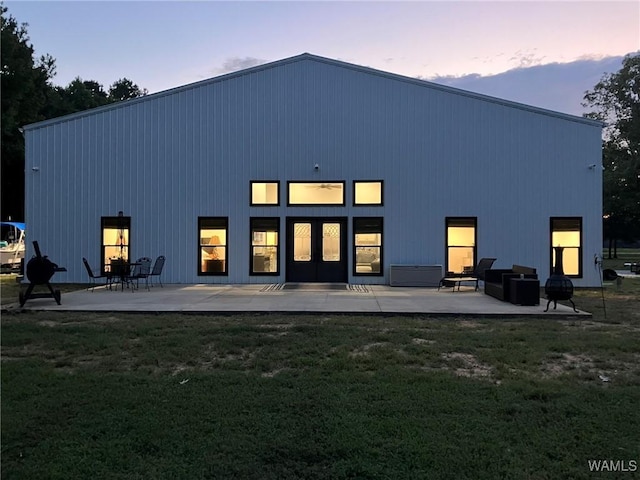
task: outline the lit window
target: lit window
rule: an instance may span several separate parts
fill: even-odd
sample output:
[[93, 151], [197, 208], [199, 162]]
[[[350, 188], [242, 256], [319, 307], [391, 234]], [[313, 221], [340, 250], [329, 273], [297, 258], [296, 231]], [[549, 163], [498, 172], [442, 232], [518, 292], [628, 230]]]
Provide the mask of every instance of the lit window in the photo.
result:
[[383, 220], [379, 217], [365, 217], [361, 218], [354, 218], [353, 222], [354, 240], [354, 275], [371, 275], [380, 276], [383, 274], [382, 263], [382, 231]]
[[382, 205], [382, 181], [354, 181], [354, 205]]
[[251, 218], [251, 274], [277, 275], [279, 263], [279, 218]]
[[556, 262], [554, 247], [563, 247], [562, 254], [562, 263], [564, 274], [568, 276], [578, 277], [582, 277], [582, 219], [578, 217], [556, 217], [551, 219], [551, 266], [550, 271], [552, 272]]
[[198, 222], [199, 254], [198, 257], [199, 266], [198, 275], [227, 275], [228, 271], [227, 258], [228, 258], [227, 245], [228, 219], [225, 217], [199, 217]]
[[344, 182], [290, 182], [288, 185], [288, 201], [289, 205], [344, 205]]
[[476, 259], [476, 241], [477, 219], [474, 217], [463, 218], [455, 217], [448, 217], [446, 220], [446, 230], [447, 260], [446, 271], [456, 274], [472, 271], [474, 267]]
[[118, 216], [116, 217], [102, 217], [101, 222], [102, 237], [101, 260], [101, 271], [103, 275], [108, 271], [115, 271], [115, 265], [119, 262], [129, 263], [131, 217]]
[[279, 205], [279, 182], [251, 182], [251, 205]]

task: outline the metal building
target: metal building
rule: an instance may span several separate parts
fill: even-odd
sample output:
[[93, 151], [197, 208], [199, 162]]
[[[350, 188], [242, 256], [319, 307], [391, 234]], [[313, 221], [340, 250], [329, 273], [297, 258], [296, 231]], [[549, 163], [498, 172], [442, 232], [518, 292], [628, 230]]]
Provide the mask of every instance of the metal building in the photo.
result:
[[43, 252], [69, 270], [60, 281], [87, 282], [82, 257], [105, 270], [118, 258], [167, 256], [163, 279], [167, 283], [279, 283], [287, 281], [347, 282], [361, 284], [388, 284], [403, 267], [442, 265], [441, 271], [461, 272], [482, 257], [496, 257], [495, 269], [518, 264], [537, 268], [541, 281], [551, 272], [555, 246], [563, 246], [564, 268], [576, 286], [595, 286], [600, 280], [593, 261], [602, 244], [602, 211], [601, 124], [595, 121], [520, 104], [304, 53], [294, 57], [135, 99], [26, 126], [26, 218], [29, 240], [38, 240]]

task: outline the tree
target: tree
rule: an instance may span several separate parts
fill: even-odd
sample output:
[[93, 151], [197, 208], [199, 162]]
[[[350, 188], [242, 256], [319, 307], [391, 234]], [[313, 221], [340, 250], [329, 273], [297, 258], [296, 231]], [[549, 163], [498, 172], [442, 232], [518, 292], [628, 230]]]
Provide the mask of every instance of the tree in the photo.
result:
[[55, 74], [55, 59], [48, 54], [34, 60], [34, 49], [28, 36], [26, 22], [19, 25], [15, 18], [7, 13], [7, 8], [0, 4], [1, 30], [0, 46], [1, 72], [1, 137], [2, 173], [1, 171], [2, 206], [1, 219], [10, 217], [16, 220], [24, 220], [24, 139], [21, 129], [24, 125], [148, 94], [146, 90], [139, 87], [130, 80], [123, 78], [115, 82], [106, 93], [101, 83], [91, 80], [83, 80], [78, 76], [66, 87], [55, 86], [50, 82]]
[[146, 95], [148, 93], [147, 89], [140, 89], [140, 87], [127, 78], [122, 78], [112, 84], [109, 89], [108, 96], [110, 102], [115, 102], [122, 101]]
[[73, 113], [145, 95], [147, 94], [147, 90], [141, 88], [130, 80], [125, 78], [113, 83], [108, 92], [104, 90], [102, 85], [93, 80], [83, 80], [78, 76], [65, 87], [52, 87], [47, 93], [47, 101], [44, 111], [47, 119]]
[[605, 236], [609, 239], [609, 256], [617, 257], [617, 240], [631, 240], [640, 235], [640, 77], [640, 52], [625, 56], [620, 70], [615, 73], [605, 74], [592, 91], [585, 93], [583, 106], [595, 109], [584, 116], [602, 120], [606, 124], [603, 133], [603, 207]]
[[7, 8], [0, 4], [0, 46], [1, 70], [1, 114], [2, 216], [3, 220], [10, 216], [18, 221], [24, 219], [24, 141], [20, 128], [24, 125], [45, 119], [42, 112], [47, 99], [47, 92], [51, 87], [49, 82], [55, 73], [55, 60], [47, 54], [34, 61], [34, 51], [27, 33], [27, 24], [18, 24], [15, 18], [7, 14]]
[[107, 94], [99, 83], [91, 80], [83, 81], [80, 77], [76, 77], [66, 88], [63, 93], [63, 97], [69, 105], [69, 113], [90, 109], [105, 105], [109, 103]]

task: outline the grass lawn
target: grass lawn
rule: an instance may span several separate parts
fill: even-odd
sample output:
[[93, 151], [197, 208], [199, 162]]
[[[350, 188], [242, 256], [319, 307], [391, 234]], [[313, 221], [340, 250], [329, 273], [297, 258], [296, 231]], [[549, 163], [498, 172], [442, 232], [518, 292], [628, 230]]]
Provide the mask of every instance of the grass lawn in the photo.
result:
[[606, 459], [640, 464], [640, 277], [605, 287], [606, 319], [600, 289], [578, 290], [575, 300], [579, 308], [595, 313], [591, 320], [386, 317], [275, 315], [154, 315], [35, 312], [2, 315], [2, 479], [346, 479], [549, 479], [636, 478], [640, 472], [591, 473], [588, 460]]

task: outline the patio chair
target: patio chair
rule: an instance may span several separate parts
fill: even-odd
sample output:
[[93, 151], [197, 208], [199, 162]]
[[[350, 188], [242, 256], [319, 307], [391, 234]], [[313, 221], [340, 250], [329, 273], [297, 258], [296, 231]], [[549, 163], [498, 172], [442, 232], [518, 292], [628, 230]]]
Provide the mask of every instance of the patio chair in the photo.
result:
[[458, 291], [460, 288], [460, 283], [463, 281], [471, 281], [475, 280], [475, 290], [478, 291], [478, 284], [479, 280], [484, 281], [485, 277], [484, 272], [491, 267], [496, 260], [496, 258], [482, 258], [474, 268], [470, 271], [465, 271], [462, 273], [456, 273], [448, 272], [440, 281], [438, 288], [438, 290], [443, 287], [453, 287], [458, 286]]
[[148, 280], [152, 262], [151, 258], [147, 257], [141, 257], [134, 263], [130, 273], [125, 279], [126, 283], [131, 284], [131, 288], [133, 293], [135, 282], [135, 288], [139, 288], [139, 280], [144, 278], [146, 285], [148, 291], [149, 289], [149, 284]]
[[478, 281], [480, 280], [485, 281], [485, 270], [490, 269], [497, 258], [481, 258], [471, 274], [468, 276], [476, 278], [476, 284], [475, 289], [478, 290]]
[[98, 275], [94, 274], [89, 264], [87, 259], [83, 257], [83, 263], [87, 271], [88, 275], [90, 279], [90, 285], [87, 289], [91, 288], [92, 292], [93, 292], [98, 280], [105, 278], [105, 287], [109, 286], [110, 288], [113, 278], [110, 272], [104, 275]]
[[157, 276], [161, 287], [164, 287], [160, 279], [160, 276], [162, 272], [165, 261], [165, 256], [161, 255], [157, 257], [157, 258], [149, 275], [149, 282], [150, 286], [153, 286], [153, 276]]

